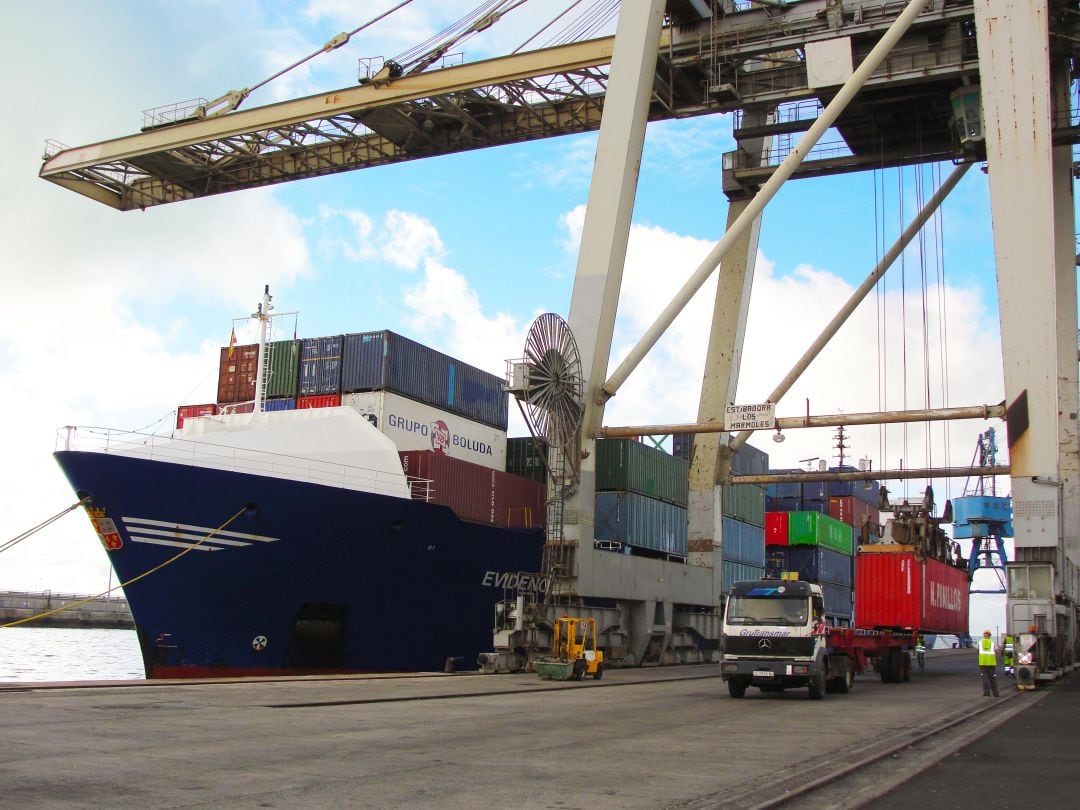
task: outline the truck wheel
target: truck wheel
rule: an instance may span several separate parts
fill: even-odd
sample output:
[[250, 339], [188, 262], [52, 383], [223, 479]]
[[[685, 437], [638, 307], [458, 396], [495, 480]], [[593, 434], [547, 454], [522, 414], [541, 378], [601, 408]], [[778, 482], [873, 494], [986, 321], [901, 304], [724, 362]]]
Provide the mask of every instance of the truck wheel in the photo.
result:
[[822, 700], [826, 691], [828, 680], [828, 674], [824, 667], [809, 685], [809, 697], [813, 700]]
[[854, 672], [850, 667], [846, 667], [843, 676], [837, 679], [837, 692], [841, 694], [846, 694], [850, 692], [853, 687], [854, 677]]
[[603, 672], [603, 664], [598, 664], [596, 670], [593, 674], [594, 680], [598, 680], [602, 678]]
[[747, 686], [746, 682], [742, 679], [730, 678], [727, 682], [729, 693], [731, 697], [736, 699], [743, 698], [745, 694]]

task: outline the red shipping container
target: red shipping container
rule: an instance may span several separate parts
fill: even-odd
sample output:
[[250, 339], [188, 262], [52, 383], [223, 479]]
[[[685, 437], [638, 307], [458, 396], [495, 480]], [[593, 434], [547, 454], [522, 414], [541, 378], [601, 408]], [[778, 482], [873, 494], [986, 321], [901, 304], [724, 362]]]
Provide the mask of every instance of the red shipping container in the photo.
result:
[[231, 355], [228, 347], [221, 347], [217, 403], [226, 403], [250, 401], [254, 399], [259, 352], [257, 344], [234, 346]]
[[[876, 527], [880, 522], [879, 510], [875, 506], [849, 496], [835, 497], [829, 497], [828, 510], [829, 516], [842, 522], [858, 530], [865, 519], [872, 526]], [[871, 533], [876, 534], [877, 530], [872, 528]]]
[[902, 628], [934, 633], [963, 634], [968, 632], [968, 583], [967, 571], [936, 560], [928, 559], [920, 562], [913, 552], [861, 552], [856, 555], [855, 588], [855, 626], [860, 629]]
[[428, 497], [432, 502], [450, 507], [461, 518], [465, 520], [514, 528], [529, 528], [542, 527], [546, 520], [546, 485], [542, 482], [524, 478], [429, 450], [399, 451], [404, 472], [412, 479], [425, 479], [430, 482], [430, 492], [425, 492], [422, 486], [414, 487], [414, 497]]
[[216, 415], [218, 411], [216, 404], [187, 405], [181, 405], [177, 406], [177, 411], [176, 428], [179, 429], [183, 427], [185, 419], [206, 416]]
[[766, 546], [772, 545], [777, 546], [789, 546], [789, 513], [785, 512], [765, 512], [765, 542]]
[[296, 401], [296, 409], [324, 408], [325, 407], [336, 407], [341, 405], [341, 394], [321, 394], [298, 397]]

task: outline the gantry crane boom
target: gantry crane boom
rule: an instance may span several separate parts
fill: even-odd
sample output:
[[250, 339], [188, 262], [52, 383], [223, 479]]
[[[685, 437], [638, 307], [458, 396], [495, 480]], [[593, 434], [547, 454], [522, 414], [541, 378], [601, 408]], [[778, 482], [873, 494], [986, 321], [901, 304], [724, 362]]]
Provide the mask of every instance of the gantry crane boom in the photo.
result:
[[385, 163], [598, 128], [607, 74], [601, 68], [610, 61], [614, 38], [608, 37], [400, 77], [388, 83], [375, 82], [214, 117], [192, 118], [125, 137], [56, 152], [46, 158], [39, 176], [121, 210], [126, 210]]

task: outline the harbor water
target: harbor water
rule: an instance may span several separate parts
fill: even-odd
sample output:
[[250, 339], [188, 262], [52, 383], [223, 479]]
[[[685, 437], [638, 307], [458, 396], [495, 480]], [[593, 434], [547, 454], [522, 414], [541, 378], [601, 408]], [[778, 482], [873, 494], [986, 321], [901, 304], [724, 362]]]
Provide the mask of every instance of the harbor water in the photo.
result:
[[135, 630], [109, 629], [67, 629], [47, 627], [14, 627], [0, 629], [0, 682], [94, 681], [143, 679], [144, 672]]

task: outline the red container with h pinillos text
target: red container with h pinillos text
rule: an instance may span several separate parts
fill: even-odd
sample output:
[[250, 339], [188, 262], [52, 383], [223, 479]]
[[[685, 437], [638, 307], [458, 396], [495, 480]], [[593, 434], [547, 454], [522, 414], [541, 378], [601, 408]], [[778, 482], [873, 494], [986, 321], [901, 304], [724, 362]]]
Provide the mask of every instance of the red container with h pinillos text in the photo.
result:
[[968, 579], [966, 570], [935, 559], [919, 559], [913, 551], [860, 551], [856, 556], [855, 585], [855, 627], [859, 629], [899, 629], [950, 634], [964, 634], [968, 632]]

